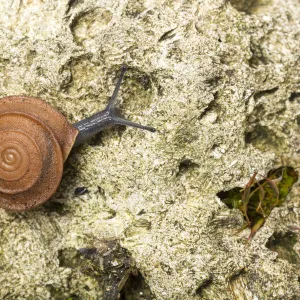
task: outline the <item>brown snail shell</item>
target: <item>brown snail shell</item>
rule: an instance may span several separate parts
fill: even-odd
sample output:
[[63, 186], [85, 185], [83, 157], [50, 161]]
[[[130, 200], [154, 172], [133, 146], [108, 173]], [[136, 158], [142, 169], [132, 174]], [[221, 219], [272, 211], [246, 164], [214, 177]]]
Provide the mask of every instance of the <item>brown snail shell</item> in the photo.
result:
[[58, 187], [62, 177], [63, 169], [63, 164], [67, 157], [75, 141], [78, 131], [77, 129], [70, 125], [65, 117], [39, 98], [28, 97], [24, 96], [11, 96], [0, 99], [0, 207], [11, 210], [20, 211], [30, 209], [41, 204], [50, 198], [54, 194]]

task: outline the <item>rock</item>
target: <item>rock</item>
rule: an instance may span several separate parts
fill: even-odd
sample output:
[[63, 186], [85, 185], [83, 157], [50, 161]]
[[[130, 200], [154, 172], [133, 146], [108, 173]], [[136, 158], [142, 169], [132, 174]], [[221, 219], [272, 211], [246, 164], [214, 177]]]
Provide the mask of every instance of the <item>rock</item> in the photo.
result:
[[[127, 251], [156, 299], [296, 299], [300, 293], [299, 280], [299, 259], [291, 260], [274, 252], [275, 247], [266, 247], [271, 240], [293, 235], [293, 251], [299, 255], [299, 183], [295, 184], [285, 205], [274, 209], [264, 225], [248, 244], [249, 229], [237, 234], [244, 221], [241, 212], [227, 208], [216, 195], [220, 191], [246, 185], [254, 170], [265, 175], [269, 169], [282, 165], [299, 166], [300, 80], [299, 46], [300, 42], [300, 5], [292, 0], [273, 0], [233, 1], [217, 0], [162, 1], [124, 0], [120, 1], [68, 0], [60, 1], [20, 0], [8, 1], [0, 0], [0, 38], [1, 96], [21, 94], [40, 97], [63, 113], [73, 123], [104, 108], [112, 92], [122, 64], [129, 66], [120, 95], [120, 108], [129, 119], [158, 128], [156, 134], [117, 127], [103, 132], [92, 141], [73, 151], [65, 165], [64, 177], [60, 188], [52, 200], [34, 211], [19, 213], [0, 211], [0, 299], [102, 299], [105, 287], [99, 274], [83, 272], [74, 259], [78, 249], [99, 249], [106, 239], [116, 240], [121, 248]], [[80, 196], [74, 196], [74, 190], [83, 185], [90, 192]], [[70, 264], [62, 263], [61, 252]]]

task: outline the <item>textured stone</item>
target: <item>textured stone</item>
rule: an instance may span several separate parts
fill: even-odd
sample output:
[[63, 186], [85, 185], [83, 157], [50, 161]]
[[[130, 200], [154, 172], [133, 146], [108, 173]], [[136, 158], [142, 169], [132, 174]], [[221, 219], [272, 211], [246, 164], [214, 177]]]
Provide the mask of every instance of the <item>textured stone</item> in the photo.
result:
[[[299, 45], [300, 41], [300, 8], [298, 0], [254, 0], [250, 1], [202, 0], [177, 1], [139, 0], [108, 1], [104, 0], [46, 0], [0, 0], [0, 96], [23, 94], [40, 97], [64, 113], [71, 122], [77, 121], [103, 108], [112, 92], [121, 64], [129, 67], [120, 95], [120, 106], [129, 119], [158, 128], [156, 134], [117, 127], [104, 132], [89, 143], [73, 150], [66, 164], [62, 185], [52, 200], [38, 209], [23, 213], [0, 212], [0, 299], [101, 299], [104, 293], [100, 275], [92, 273], [88, 275], [75, 263], [63, 264], [61, 253], [74, 259], [77, 249], [98, 247], [108, 239], [115, 239], [130, 253], [137, 267], [157, 299], [297, 299], [300, 293], [298, 265], [279, 257], [265, 246], [274, 234], [294, 232], [298, 240], [293, 249], [299, 254], [299, 184], [295, 184], [285, 205], [274, 210], [261, 230], [247, 244], [248, 230], [235, 234], [244, 222], [241, 213], [227, 208], [216, 195], [219, 191], [244, 186], [255, 169], [263, 175], [271, 168], [284, 164], [299, 167], [300, 81]], [[79, 197], [74, 195], [74, 189], [85, 186], [89, 192]]]

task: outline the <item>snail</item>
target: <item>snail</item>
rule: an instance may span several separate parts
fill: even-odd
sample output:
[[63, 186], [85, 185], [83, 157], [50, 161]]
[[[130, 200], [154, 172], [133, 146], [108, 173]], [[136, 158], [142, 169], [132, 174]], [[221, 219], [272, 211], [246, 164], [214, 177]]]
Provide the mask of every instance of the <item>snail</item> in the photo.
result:
[[62, 178], [63, 166], [72, 148], [77, 146], [104, 129], [117, 124], [135, 127], [155, 133], [155, 128], [134, 123], [120, 116], [116, 107], [117, 96], [127, 67], [122, 67], [120, 76], [107, 106], [104, 110], [74, 124], [70, 124], [65, 117], [51, 106], [39, 98], [24, 96], [10, 96], [0, 99], [0, 207], [11, 211], [23, 211], [31, 209], [45, 202], [56, 192]]

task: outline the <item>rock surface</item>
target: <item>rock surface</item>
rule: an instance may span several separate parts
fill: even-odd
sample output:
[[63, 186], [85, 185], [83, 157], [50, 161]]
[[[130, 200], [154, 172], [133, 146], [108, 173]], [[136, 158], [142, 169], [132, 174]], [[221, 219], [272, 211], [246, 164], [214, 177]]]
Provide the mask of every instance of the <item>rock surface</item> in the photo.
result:
[[[291, 236], [294, 242], [291, 250], [300, 255], [300, 214], [299, 183], [295, 184], [284, 206], [274, 209], [263, 227], [248, 244], [249, 229], [237, 234], [244, 221], [241, 213], [227, 208], [216, 195], [220, 191], [245, 185], [256, 168], [263, 175], [273, 167], [287, 164], [295, 167], [299, 166], [300, 120], [300, 6], [298, 0], [254, 0], [250, 1], [224, 0], [138, 0], [109, 1], [105, 0], [0, 0], [0, 96], [23, 94], [40, 97], [54, 106], [73, 123], [102, 109], [112, 92], [120, 67], [125, 63], [129, 68], [119, 97], [121, 110], [131, 120], [158, 128], [155, 134], [130, 128], [117, 127], [103, 132], [87, 144], [73, 150], [65, 166], [63, 182], [52, 200], [36, 210], [22, 213], [0, 211], [0, 299], [114, 299], [107, 291], [113, 285], [107, 281], [114, 268], [124, 268], [124, 276], [119, 273], [117, 289], [121, 289], [130, 271], [128, 260], [132, 261], [149, 286], [155, 299], [299, 299], [300, 291], [299, 257], [293, 260], [267, 247], [272, 239], [288, 241]], [[78, 249], [97, 249], [100, 259], [88, 260], [78, 253]], [[88, 193], [75, 197], [74, 190], [81, 186], [87, 187]], [[110, 246], [112, 241], [118, 241], [119, 246]]]

